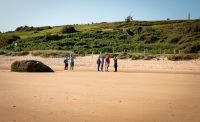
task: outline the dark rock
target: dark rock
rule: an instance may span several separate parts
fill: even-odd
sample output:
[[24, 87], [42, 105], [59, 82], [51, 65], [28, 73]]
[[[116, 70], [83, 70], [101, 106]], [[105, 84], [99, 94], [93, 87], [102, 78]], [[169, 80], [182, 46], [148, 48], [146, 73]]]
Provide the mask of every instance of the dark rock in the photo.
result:
[[33, 60], [24, 60], [20, 61], [14, 61], [16, 62], [12, 63], [11, 68], [11, 72], [54, 72], [51, 68], [39, 61]]

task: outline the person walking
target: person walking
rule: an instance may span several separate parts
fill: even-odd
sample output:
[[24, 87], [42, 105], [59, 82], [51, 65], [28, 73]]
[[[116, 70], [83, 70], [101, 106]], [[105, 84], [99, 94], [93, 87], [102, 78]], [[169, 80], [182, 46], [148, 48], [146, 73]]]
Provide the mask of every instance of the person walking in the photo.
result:
[[101, 65], [101, 71], [103, 72], [104, 59], [104, 56], [102, 56]]
[[67, 71], [68, 71], [68, 65], [69, 57], [67, 55], [64, 61], [65, 65], [64, 70]]
[[105, 61], [105, 71], [109, 72], [108, 69], [110, 62], [109, 55], [107, 55]]
[[74, 60], [75, 58], [72, 54], [70, 57], [71, 62], [70, 63], [70, 71], [74, 71]]
[[98, 64], [97, 70], [100, 71], [100, 66], [101, 64], [100, 55], [97, 60], [97, 66]]
[[115, 55], [113, 61], [114, 59], [114, 65], [115, 71], [113, 72], [117, 72], [117, 66], [118, 68], [117, 59]]

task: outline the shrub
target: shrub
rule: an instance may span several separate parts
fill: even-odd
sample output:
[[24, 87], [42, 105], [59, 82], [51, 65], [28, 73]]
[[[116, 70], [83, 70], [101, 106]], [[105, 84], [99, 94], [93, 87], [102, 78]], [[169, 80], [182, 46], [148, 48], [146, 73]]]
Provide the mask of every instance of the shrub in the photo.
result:
[[64, 26], [61, 30], [60, 33], [63, 34], [76, 32], [75, 28], [71, 25], [66, 25], [68, 26]]
[[144, 43], [149, 43], [147, 44], [152, 43], [153, 43], [158, 40], [158, 37], [154, 35], [152, 35], [148, 37], [147, 38]]
[[142, 28], [142, 27], [138, 27], [137, 30], [138, 35], [140, 32], [141, 34]]
[[19, 36], [11, 35], [13, 36], [2, 37], [1, 36], [0, 41], [4, 43], [5, 45], [10, 44], [11, 44], [15, 41], [21, 38]]
[[149, 55], [147, 56], [146, 56], [142, 59], [146, 60], [150, 60], [156, 57], [155, 55]]
[[174, 55], [170, 55], [167, 57], [168, 59], [173, 61], [184, 60], [190, 60], [199, 58], [199, 55], [197, 54], [178, 54]]
[[26, 26], [21, 26], [16, 28], [15, 31], [41, 31], [46, 29], [50, 29], [53, 28], [49, 26], [39, 27], [35, 27], [31, 26], [31, 27], [24, 25]]
[[169, 43], [178, 43], [181, 38], [183, 37], [181, 36], [174, 36], [167, 39], [168, 44]]
[[66, 55], [75, 54], [73, 52], [69, 51], [63, 51], [49, 50], [40, 50], [36, 51], [32, 51], [31, 54], [31, 55], [36, 56], [46, 57], [44, 58], [48, 57], [54, 57], [52, 58], [65, 57]]
[[4, 51], [0, 51], [0, 55], [5, 55], [6, 53]]
[[200, 45], [190, 45], [192, 46], [187, 46], [185, 50], [183, 51], [186, 53], [198, 53], [200, 50]]
[[118, 57], [120, 55], [116, 53], [111, 53], [110, 56], [110, 58], [114, 58], [115, 56]]
[[132, 60], [144, 59], [143, 58], [145, 57], [141, 54], [132, 54], [130, 55]]
[[156, 31], [151, 27], [146, 27], [143, 31], [143, 33], [152, 33]]
[[15, 56], [22, 56], [29, 55], [29, 52], [21, 51], [23, 52], [14, 52], [10, 55]]
[[133, 36], [134, 34], [130, 29], [126, 29], [125, 31], [127, 35]]
[[116, 57], [119, 59], [125, 59], [129, 58], [129, 55], [125, 52], [121, 53]]

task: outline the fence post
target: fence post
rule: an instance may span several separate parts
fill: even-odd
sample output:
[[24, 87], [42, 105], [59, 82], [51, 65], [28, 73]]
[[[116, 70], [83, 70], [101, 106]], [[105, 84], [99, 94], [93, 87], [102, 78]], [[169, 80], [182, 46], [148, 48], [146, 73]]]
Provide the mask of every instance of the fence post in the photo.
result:
[[164, 49], [164, 55], [166, 53]]
[[145, 48], [144, 50], [144, 58], [145, 56]]
[[174, 47], [174, 54], [176, 54], [176, 49]]

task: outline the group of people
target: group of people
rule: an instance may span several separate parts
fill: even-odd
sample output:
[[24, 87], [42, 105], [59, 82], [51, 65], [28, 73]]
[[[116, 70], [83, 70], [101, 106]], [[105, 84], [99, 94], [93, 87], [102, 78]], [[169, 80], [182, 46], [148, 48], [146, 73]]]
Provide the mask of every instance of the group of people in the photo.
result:
[[68, 67], [69, 61], [70, 59], [70, 71], [74, 71], [74, 60], [76, 57], [72, 55], [68, 56], [67, 55], [64, 61], [65, 66], [64, 70], [67, 71], [68, 71]]
[[[108, 54], [105, 59], [105, 60], [104, 62], [104, 57], [103, 55], [101, 59], [100, 56], [98, 57], [97, 62], [98, 67], [97, 68], [98, 71], [102, 71], [103, 73], [103, 69], [104, 63], [105, 61], [105, 72], [109, 72], [108, 69], [110, 65], [110, 57]], [[116, 55], [113, 60], [114, 60], [114, 65], [115, 71], [113, 72], [117, 72], [117, 67], [118, 67]]]
[[[109, 72], [108, 69], [110, 65], [110, 57], [108, 54], [104, 60], [104, 56], [103, 55], [101, 59], [100, 56], [98, 57], [97, 62], [98, 68], [97, 69], [98, 71], [102, 71], [103, 73], [103, 68], [105, 63], [105, 72]], [[74, 60], [76, 57], [72, 55], [68, 56], [67, 55], [64, 61], [65, 66], [64, 69], [66, 71], [68, 71], [69, 59], [70, 61], [70, 71], [74, 71]], [[117, 72], [117, 67], [118, 67], [116, 55], [113, 60], [114, 60], [114, 68], [115, 68], [114, 72]]]

